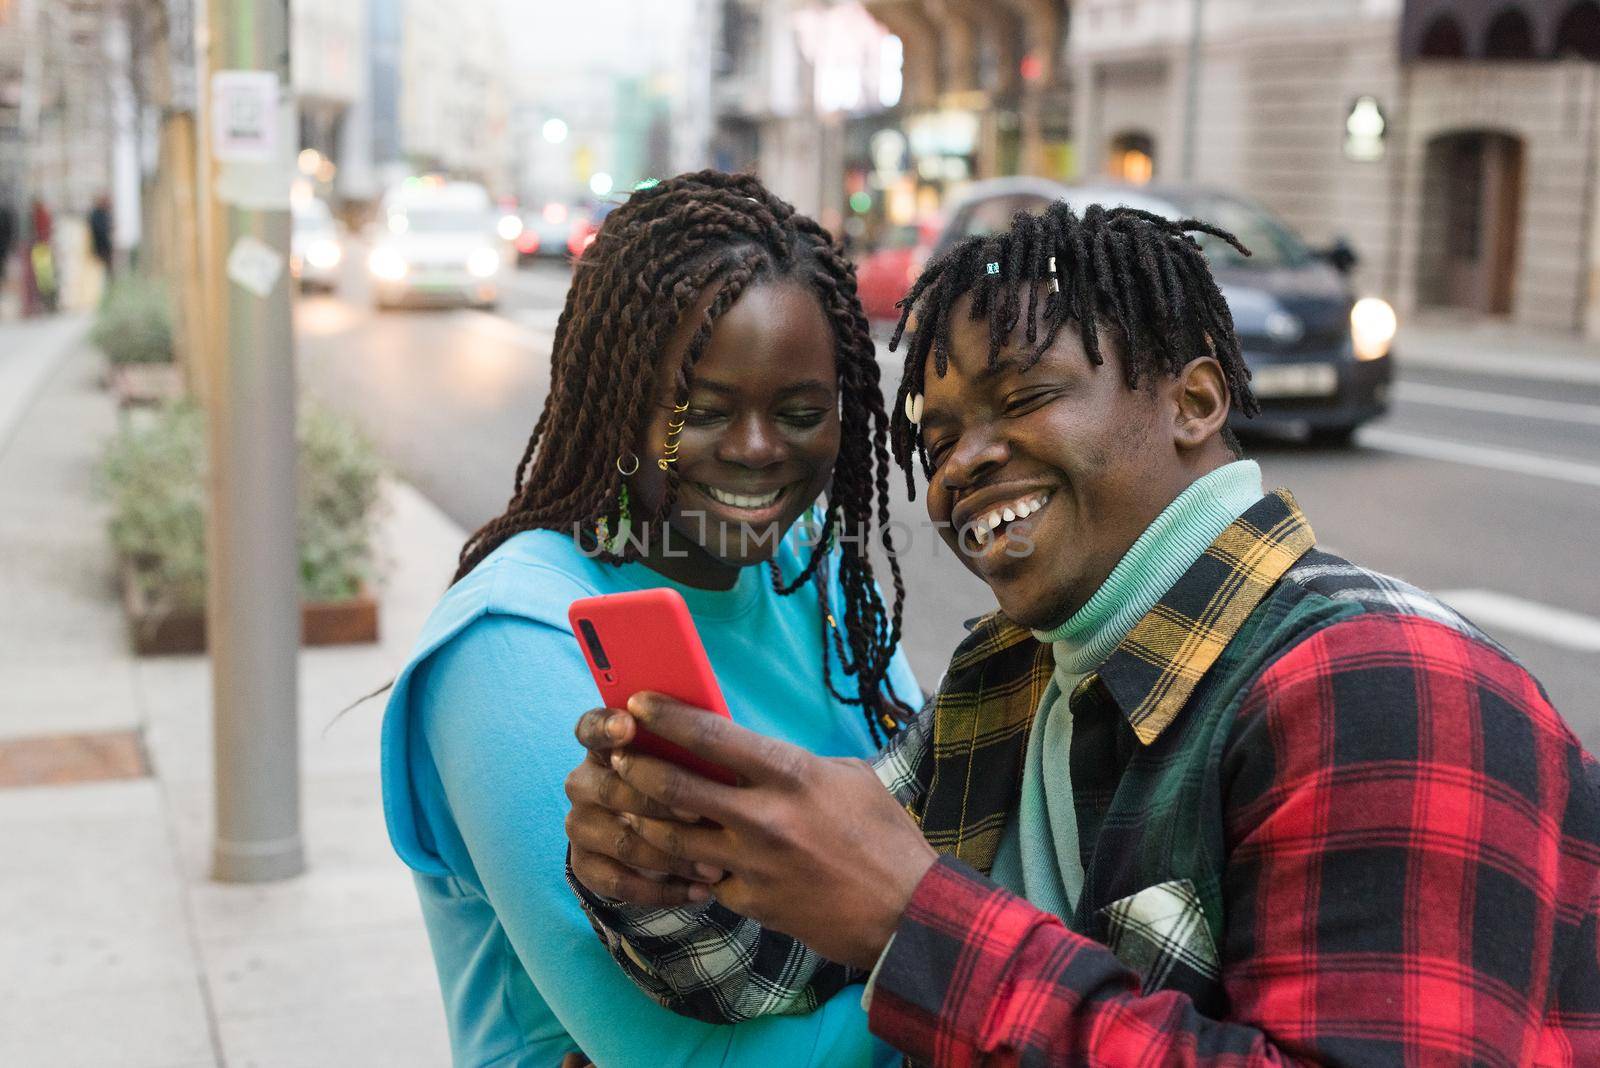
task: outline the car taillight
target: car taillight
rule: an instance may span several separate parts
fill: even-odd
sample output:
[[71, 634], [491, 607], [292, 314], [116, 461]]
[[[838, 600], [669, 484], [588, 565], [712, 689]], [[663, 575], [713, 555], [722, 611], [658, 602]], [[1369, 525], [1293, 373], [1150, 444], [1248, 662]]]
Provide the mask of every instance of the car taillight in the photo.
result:
[[516, 242], [516, 247], [519, 253], [530, 255], [537, 252], [540, 244], [538, 234], [533, 229], [525, 229], [518, 238]]

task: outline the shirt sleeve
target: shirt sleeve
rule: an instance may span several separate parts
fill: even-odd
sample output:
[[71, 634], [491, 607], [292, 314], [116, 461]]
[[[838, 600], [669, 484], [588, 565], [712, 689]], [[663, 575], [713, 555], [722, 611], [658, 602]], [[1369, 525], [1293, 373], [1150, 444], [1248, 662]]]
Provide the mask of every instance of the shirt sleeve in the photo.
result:
[[[770, 930], [713, 902], [698, 907], [661, 909], [625, 904], [595, 894], [574, 877], [569, 867], [566, 876], [596, 932], [620, 969], [653, 1000], [677, 1013], [708, 1022], [728, 1023], [764, 1016], [812, 1012], [849, 985], [861, 982], [867, 973], [824, 959], [793, 938]], [[931, 739], [931, 718], [925, 713], [919, 715], [874, 759], [874, 768], [886, 788], [909, 809], [919, 800], [931, 762], [925, 759]]]
[[599, 700], [574, 642], [560, 630], [517, 617], [492, 616], [481, 619], [430, 658], [415, 712], [442, 789], [443, 805], [424, 814], [432, 837], [442, 845], [457, 840], [464, 855], [445, 858], [459, 878], [483, 894], [522, 968], [572, 1041], [597, 1064], [664, 1066], [714, 1064], [728, 1066], [874, 1065], [892, 1060], [892, 1054], [868, 1034], [856, 990], [845, 991], [807, 1016], [771, 1016], [735, 1025], [712, 1025], [671, 1013], [640, 993], [596, 940], [564, 877], [565, 776], [583, 756], [571, 730], [578, 714]]
[[1527, 673], [1498, 653], [1431, 620], [1369, 615], [1334, 625], [1301, 642], [1269, 667], [1247, 694], [1228, 740], [1221, 779], [1228, 859], [1224, 880], [1225, 931], [1220, 968], [1230, 1007], [1226, 1019], [1208, 1019], [1177, 991], [1141, 993], [1141, 979], [1105, 948], [948, 858], [934, 865], [914, 895], [875, 980], [871, 1028], [914, 1059], [936, 1065], [1325, 1065], [1581, 1063], [1600, 1046], [1589, 994], [1562, 994], [1596, 984], [1595, 904], [1600, 872], [1593, 767]]

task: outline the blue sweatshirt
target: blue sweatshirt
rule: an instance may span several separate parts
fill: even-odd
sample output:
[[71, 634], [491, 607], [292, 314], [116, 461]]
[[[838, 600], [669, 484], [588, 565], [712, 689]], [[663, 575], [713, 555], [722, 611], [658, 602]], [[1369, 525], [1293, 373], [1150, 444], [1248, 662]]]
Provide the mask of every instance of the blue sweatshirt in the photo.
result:
[[[728, 592], [685, 588], [636, 563], [615, 567], [585, 558], [565, 534], [534, 530], [508, 540], [438, 602], [390, 696], [381, 736], [383, 801], [391, 842], [414, 876], [438, 971], [456, 1065], [554, 1068], [565, 1052], [579, 1048], [603, 1067], [869, 1065], [896, 1063], [898, 1055], [868, 1034], [858, 988], [849, 988], [811, 1015], [766, 1018], [719, 1027], [675, 1015], [651, 1002], [614, 965], [565, 883], [564, 780], [584, 755], [572, 732], [579, 714], [602, 703], [565, 617], [576, 598], [666, 585], [683, 593], [735, 721], [824, 755], [871, 757], [875, 750], [861, 710], [833, 700], [823, 682], [819, 606], [811, 586], [785, 598], [773, 593], [765, 567], [746, 567]], [[916, 707], [921, 695], [902, 654], [897, 653], [890, 679], [898, 695]], [[802, 563], [792, 534], [778, 555], [786, 576], [796, 574]], [[855, 681], [842, 676], [833, 660], [834, 688], [851, 695]], [[833, 604], [843, 604], [835, 580]]]

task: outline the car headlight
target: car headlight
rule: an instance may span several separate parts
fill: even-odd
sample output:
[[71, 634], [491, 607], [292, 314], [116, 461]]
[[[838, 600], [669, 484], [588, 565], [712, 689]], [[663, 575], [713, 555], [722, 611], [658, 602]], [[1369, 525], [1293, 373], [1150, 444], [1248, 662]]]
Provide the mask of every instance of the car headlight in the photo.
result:
[[504, 241], [515, 241], [522, 232], [524, 227], [521, 219], [515, 215], [508, 214], [501, 217], [497, 225], [497, 233]]
[[403, 256], [391, 249], [381, 247], [373, 250], [368, 259], [368, 266], [371, 273], [381, 280], [394, 282], [404, 279], [408, 272], [409, 266]]
[[321, 240], [311, 244], [306, 252], [305, 258], [307, 263], [316, 268], [325, 270], [334, 268], [339, 264], [342, 258], [342, 250], [337, 242], [330, 240]]
[[1357, 358], [1363, 360], [1374, 360], [1388, 355], [1397, 331], [1397, 316], [1391, 305], [1379, 298], [1369, 297], [1357, 301], [1351, 310], [1350, 317], [1353, 347]]
[[500, 269], [500, 257], [496, 250], [486, 247], [479, 247], [470, 253], [467, 262], [467, 269], [472, 276], [481, 279], [486, 279], [492, 276]]

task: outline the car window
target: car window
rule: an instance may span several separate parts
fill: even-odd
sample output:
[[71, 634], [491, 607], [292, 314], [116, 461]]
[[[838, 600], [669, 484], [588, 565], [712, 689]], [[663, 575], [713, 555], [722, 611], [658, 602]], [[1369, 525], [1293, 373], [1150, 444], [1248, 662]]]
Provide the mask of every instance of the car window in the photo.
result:
[[1007, 230], [1016, 211], [1025, 210], [1036, 213], [1044, 210], [1050, 204], [1048, 199], [1035, 195], [1022, 194], [987, 198], [970, 205], [963, 211], [958, 234], [960, 238], [975, 236], [987, 236]]
[[1267, 214], [1243, 202], [1227, 197], [1201, 195], [1186, 203], [1185, 208], [1195, 217], [1233, 233], [1252, 254], [1249, 258], [1243, 257], [1226, 242], [1208, 235], [1195, 235], [1212, 263], [1221, 267], [1265, 269], [1303, 266], [1315, 259], [1312, 251], [1293, 231]]
[[411, 207], [402, 213], [405, 220], [403, 231], [418, 234], [460, 234], [486, 232], [493, 229], [492, 221], [483, 213], [475, 210], [440, 207]]

